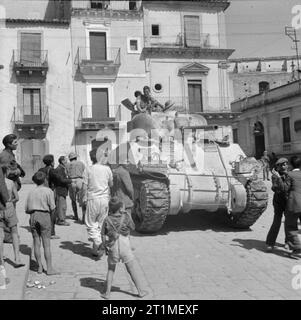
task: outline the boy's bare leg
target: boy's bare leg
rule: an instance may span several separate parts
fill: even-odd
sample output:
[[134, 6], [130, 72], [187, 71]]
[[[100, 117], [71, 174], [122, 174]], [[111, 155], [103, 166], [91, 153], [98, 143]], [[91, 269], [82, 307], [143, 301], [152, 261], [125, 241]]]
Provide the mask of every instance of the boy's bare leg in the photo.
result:
[[42, 239], [44, 251], [44, 254], [47, 266], [47, 275], [52, 275], [59, 274], [59, 272], [58, 272], [53, 268], [52, 263], [52, 259], [50, 247], [50, 239], [48, 236], [44, 235], [41, 236]]
[[43, 271], [43, 267], [41, 257], [41, 253], [40, 249], [41, 245], [40, 237], [37, 235], [33, 235], [34, 251], [35, 258], [38, 265], [38, 273], [42, 273]]
[[4, 237], [4, 230], [1, 226], [0, 228], [0, 265], [4, 265], [4, 243], [3, 245]]
[[16, 267], [21, 267], [25, 265], [25, 264], [21, 262], [20, 256], [19, 241], [19, 237], [17, 227], [17, 225], [11, 228], [11, 232], [13, 244], [14, 254]]
[[136, 287], [138, 292], [138, 296], [142, 298], [148, 294], [148, 292], [142, 289], [142, 287], [140, 279], [136, 269], [135, 260], [132, 260], [125, 264], [128, 272], [130, 274], [131, 278], [134, 283]]
[[4, 242], [3, 244], [4, 240], [4, 229], [0, 227], [0, 271], [3, 275], [5, 278], [5, 282], [7, 285], [10, 281], [11, 280], [7, 277], [6, 272], [4, 265]]
[[108, 264], [108, 270], [106, 280], [106, 289], [105, 293], [101, 294], [101, 296], [105, 299], [109, 299], [110, 297], [111, 289], [113, 281], [114, 274], [116, 269], [116, 264]]

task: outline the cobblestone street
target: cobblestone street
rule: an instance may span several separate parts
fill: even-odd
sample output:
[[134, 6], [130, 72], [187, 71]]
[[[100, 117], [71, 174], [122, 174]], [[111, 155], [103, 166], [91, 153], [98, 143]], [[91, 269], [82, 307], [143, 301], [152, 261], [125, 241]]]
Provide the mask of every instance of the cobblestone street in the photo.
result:
[[[284, 236], [283, 225], [279, 235], [277, 250], [273, 253], [269, 254], [265, 252], [265, 238], [272, 220], [273, 212], [271, 204], [272, 192], [270, 192], [270, 201], [268, 209], [250, 230], [241, 231], [230, 228], [226, 225], [221, 213], [199, 215], [197, 211], [181, 216], [168, 217], [165, 226], [157, 235], [141, 235], [135, 232], [131, 237], [143, 282], [150, 294], [144, 298], [149, 300], [208, 299], [301, 299], [301, 290], [292, 289], [292, 280], [294, 276], [291, 271], [293, 266], [297, 265], [300, 261], [287, 257], [283, 249]], [[28, 278], [29, 282], [39, 281], [42, 288], [25, 288], [24, 298], [29, 300], [50, 299], [102, 299], [99, 294], [104, 288], [107, 267], [106, 256], [97, 261], [91, 256], [91, 244], [87, 239], [86, 227], [69, 219], [70, 227], [60, 226], [55, 227], [61, 239], [51, 241], [54, 266], [62, 273], [57, 276], [38, 275], [35, 271], [35, 265], [32, 259]], [[127, 273], [124, 264], [119, 264], [116, 270], [111, 297], [112, 300], [130, 300], [137, 299], [136, 290]], [[26, 184], [21, 193], [21, 199], [32, 186]], [[68, 215], [71, 215], [71, 207], [68, 201]], [[24, 201], [22, 198], [19, 205], [20, 210]], [[23, 226], [24, 232], [26, 227], [27, 219]]]

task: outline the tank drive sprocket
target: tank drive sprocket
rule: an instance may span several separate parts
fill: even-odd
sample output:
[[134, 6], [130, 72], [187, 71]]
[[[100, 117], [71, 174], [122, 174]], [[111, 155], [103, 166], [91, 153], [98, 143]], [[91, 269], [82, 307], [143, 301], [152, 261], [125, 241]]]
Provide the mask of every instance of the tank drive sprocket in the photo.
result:
[[242, 229], [248, 228], [254, 224], [266, 209], [268, 204], [268, 197], [267, 188], [265, 184], [262, 180], [256, 179], [258, 180], [248, 181], [245, 187], [247, 194], [247, 202], [246, 207], [244, 211], [240, 213], [236, 213], [232, 215], [232, 223], [233, 227], [238, 228], [244, 228]]
[[134, 187], [135, 195], [135, 204], [133, 212], [133, 218], [137, 231], [143, 233], [153, 233], [158, 231], [162, 227], [164, 223], [170, 207], [170, 195], [168, 185], [164, 180], [160, 181], [149, 179], [141, 179], [137, 177], [132, 177]]

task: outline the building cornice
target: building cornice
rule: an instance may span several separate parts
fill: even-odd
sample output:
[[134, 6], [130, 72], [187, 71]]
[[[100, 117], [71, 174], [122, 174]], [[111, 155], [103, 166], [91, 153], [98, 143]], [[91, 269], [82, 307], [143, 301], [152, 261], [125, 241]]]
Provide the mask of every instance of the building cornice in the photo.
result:
[[217, 9], [223, 11], [224, 11], [230, 6], [230, 2], [226, 0], [191, 0], [187, 1], [181, 0], [183, 1], [175, 0], [177, 1], [172, 0], [156, 1], [149, 0], [145, 1], [142, 1], [142, 6], [144, 7], [149, 6], [155, 4], [157, 8], [167, 7], [170, 11], [176, 10], [174, 9], [178, 7], [181, 8], [186, 7], [189, 5], [197, 5], [199, 9], [199, 7], [210, 9]]
[[69, 20], [53, 19], [45, 20], [47, 19], [16, 19], [8, 18], [4, 21], [8, 24], [30, 24], [49, 25], [68, 26], [69, 26], [70, 22]]
[[166, 56], [176, 58], [182, 57], [183, 58], [211, 59], [226, 59], [236, 50], [232, 49], [205, 48], [196, 47], [192, 48], [180, 47], [144, 47], [142, 51], [142, 55], [146, 58], [161, 58]]
[[93, 17], [97, 18], [102, 17], [102, 18], [119, 19], [142, 19], [143, 17], [143, 12], [140, 10], [113, 10], [107, 9], [101, 10], [93, 9], [85, 8], [87, 9], [77, 8], [73, 8], [71, 12], [71, 16], [74, 17]]
[[[254, 57], [246, 58], [248, 57], [243, 58], [239, 58], [229, 59], [228, 61], [229, 63], [238, 62], [238, 63], [242, 62], [246, 62], [263, 61], [280, 60], [293, 60], [297, 59], [297, 56], [295, 55], [293, 56], [279, 56], [261, 57]], [[300, 60], [300, 57], [299, 58]]]

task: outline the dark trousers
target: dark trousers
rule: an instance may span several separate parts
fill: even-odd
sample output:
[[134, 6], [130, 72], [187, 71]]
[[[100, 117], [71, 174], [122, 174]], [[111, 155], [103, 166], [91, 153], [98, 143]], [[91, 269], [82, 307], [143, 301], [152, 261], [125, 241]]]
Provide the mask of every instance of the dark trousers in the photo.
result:
[[283, 215], [284, 215], [285, 207], [276, 203], [273, 204], [274, 208], [274, 215], [273, 222], [268, 233], [266, 240], [266, 244], [269, 246], [274, 246], [280, 229]]
[[301, 214], [301, 212], [287, 212], [285, 216], [285, 229], [287, 240], [288, 246], [289, 244], [290, 249], [295, 250], [301, 250], [301, 243], [300, 239], [298, 235], [298, 220]]
[[66, 213], [67, 207], [66, 197], [56, 194], [56, 203], [55, 216], [55, 220], [57, 220], [57, 222], [65, 222], [66, 217]]
[[56, 209], [52, 211], [51, 216], [51, 236], [55, 235], [55, 231], [56, 215]]

